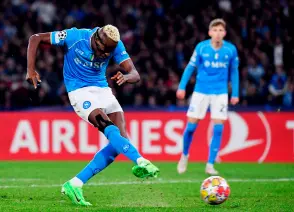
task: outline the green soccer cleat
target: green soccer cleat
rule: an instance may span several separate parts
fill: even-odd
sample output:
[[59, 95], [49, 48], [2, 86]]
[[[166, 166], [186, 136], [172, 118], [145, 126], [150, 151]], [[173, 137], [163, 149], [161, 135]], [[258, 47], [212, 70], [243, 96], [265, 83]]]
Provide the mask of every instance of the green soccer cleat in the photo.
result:
[[159, 169], [149, 161], [147, 160], [142, 160], [140, 163], [132, 168], [132, 171], [135, 176], [139, 178], [145, 178], [152, 177], [157, 178], [159, 174]]
[[93, 205], [89, 202], [85, 201], [85, 198], [83, 196], [83, 192], [81, 187], [79, 187], [73, 186], [69, 181], [65, 183], [64, 183], [62, 187], [61, 192], [69, 197], [73, 204], [85, 206], [90, 206]]

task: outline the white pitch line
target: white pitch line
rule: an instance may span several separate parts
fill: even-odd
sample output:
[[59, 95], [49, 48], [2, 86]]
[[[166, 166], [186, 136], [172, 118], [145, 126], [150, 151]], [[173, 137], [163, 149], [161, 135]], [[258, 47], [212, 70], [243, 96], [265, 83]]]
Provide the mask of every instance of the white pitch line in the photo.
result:
[[[156, 179], [148, 181], [127, 181], [107, 182], [93, 183], [89, 183], [85, 186], [99, 186], [120, 185], [131, 185], [150, 184], [175, 184], [180, 183], [187, 184], [192, 183], [190, 184], [196, 183], [200, 183], [204, 180], [197, 179], [189, 180], [166, 180], [159, 178], [160, 179]], [[287, 182], [294, 181], [294, 178], [278, 178], [276, 179], [230, 179], [226, 180], [230, 183], [233, 182], [256, 182], [260, 183], [265, 182]], [[59, 184], [46, 184], [40, 185], [36, 184], [32, 184], [30, 185], [0, 185], [0, 188], [4, 189], [7, 188], [41, 188], [56, 187], [60, 187], [63, 185]]]
[[39, 181], [42, 179], [36, 178], [0, 178], [0, 182], [12, 181], [15, 182], [28, 182], [35, 181]]

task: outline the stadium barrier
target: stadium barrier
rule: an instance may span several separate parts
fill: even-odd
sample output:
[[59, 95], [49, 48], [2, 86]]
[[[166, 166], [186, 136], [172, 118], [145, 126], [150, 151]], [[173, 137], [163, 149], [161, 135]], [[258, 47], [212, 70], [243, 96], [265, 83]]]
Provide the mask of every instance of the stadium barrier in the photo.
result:
[[[0, 160], [90, 160], [93, 156], [93, 154], [108, 143], [103, 134], [97, 132], [97, 129], [88, 124], [72, 112], [2, 112], [0, 116], [1, 137]], [[230, 112], [228, 121], [226, 122], [221, 149], [219, 153], [218, 160], [224, 162], [294, 162], [294, 112]], [[126, 124], [129, 136], [133, 144], [138, 147], [139, 151], [148, 159], [162, 161], [178, 161], [182, 147], [182, 133], [185, 127], [186, 118], [184, 112], [126, 112]], [[211, 136], [212, 125], [208, 114], [204, 120], [200, 123], [194, 136], [194, 141], [192, 145], [190, 156], [190, 161], [206, 161], [208, 154], [208, 147]], [[119, 156], [117, 160], [126, 160], [125, 156]]]

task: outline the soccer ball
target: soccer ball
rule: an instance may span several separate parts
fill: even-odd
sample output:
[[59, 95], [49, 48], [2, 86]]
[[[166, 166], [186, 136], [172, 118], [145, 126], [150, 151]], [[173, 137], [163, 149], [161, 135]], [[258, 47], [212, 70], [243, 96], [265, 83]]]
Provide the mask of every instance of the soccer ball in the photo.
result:
[[203, 182], [200, 189], [200, 193], [202, 200], [209, 204], [214, 205], [220, 204], [227, 200], [230, 194], [230, 188], [228, 184], [225, 179], [219, 176], [211, 176], [203, 181]]

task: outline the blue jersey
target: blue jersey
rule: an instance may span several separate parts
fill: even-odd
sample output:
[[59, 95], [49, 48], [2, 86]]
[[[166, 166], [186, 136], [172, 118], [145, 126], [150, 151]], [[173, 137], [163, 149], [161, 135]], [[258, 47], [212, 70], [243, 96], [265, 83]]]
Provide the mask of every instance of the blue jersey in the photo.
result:
[[213, 49], [210, 39], [201, 42], [197, 45], [189, 62], [185, 70], [180, 83], [179, 89], [184, 90], [193, 72], [197, 69], [196, 83], [194, 91], [205, 94], [224, 94], [228, 93], [228, 82], [231, 81], [232, 83], [232, 97], [238, 97], [239, 93], [239, 76], [238, 69], [239, 63], [237, 51], [235, 46], [227, 41], [223, 41], [222, 46], [218, 49]]
[[104, 87], [108, 87], [108, 85], [105, 72], [111, 58], [113, 57], [115, 63], [119, 64], [128, 59], [129, 59], [129, 56], [125, 49], [124, 44], [120, 40], [117, 45], [117, 46], [114, 50], [110, 55], [110, 56], [104, 59], [94, 57], [94, 52], [91, 46], [91, 38], [98, 28], [98, 27], [92, 29], [80, 29], [74, 28], [68, 29], [61, 31], [55, 31], [51, 33], [51, 44], [53, 45], [64, 46], [65, 49], [63, 75], [64, 73], [64, 82], [68, 93], [69, 92], [84, 87], [91, 86]]

